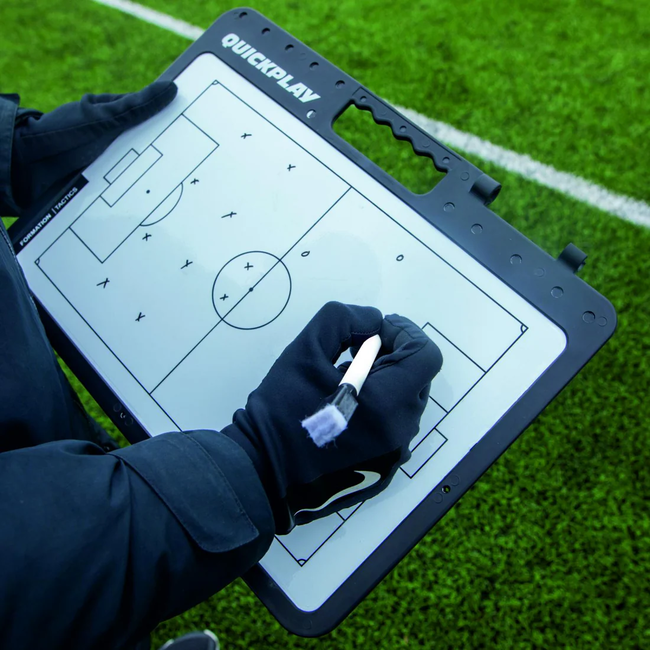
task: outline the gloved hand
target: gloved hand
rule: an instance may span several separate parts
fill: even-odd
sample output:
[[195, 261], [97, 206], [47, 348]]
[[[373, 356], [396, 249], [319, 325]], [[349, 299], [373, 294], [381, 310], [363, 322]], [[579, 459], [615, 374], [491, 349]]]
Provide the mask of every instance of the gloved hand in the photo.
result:
[[[358, 503], [378, 493], [387, 486], [400, 465], [410, 458], [409, 443], [418, 432], [420, 419], [427, 404], [431, 381], [441, 368], [442, 358], [439, 349], [421, 329], [404, 317], [393, 315], [383, 318], [378, 309], [331, 302], [323, 307], [300, 334], [283, 352], [261, 384], [249, 397], [245, 408], [234, 413], [233, 423], [222, 430], [248, 453], [260, 476], [271, 505], [278, 535], [288, 532], [295, 526]], [[353, 353], [367, 337], [380, 333], [382, 348], [359, 395], [359, 404], [346, 429], [328, 446], [318, 449], [300, 422], [321, 407], [324, 399], [334, 393], [349, 364], [333, 365], [340, 354], [351, 346]]]
[[85, 95], [80, 101], [66, 104], [46, 114], [30, 109], [18, 109], [14, 131], [11, 170], [11, 182], [14, 201], [21, 212], [27, 210], [50, 188], [85, 168], [99, 156], [117, 136], [126, 130], [147, 120], [168, 105], [176, 97], [177, 87], [172, 81], [157, 81], [138, 92], [124, 95]]

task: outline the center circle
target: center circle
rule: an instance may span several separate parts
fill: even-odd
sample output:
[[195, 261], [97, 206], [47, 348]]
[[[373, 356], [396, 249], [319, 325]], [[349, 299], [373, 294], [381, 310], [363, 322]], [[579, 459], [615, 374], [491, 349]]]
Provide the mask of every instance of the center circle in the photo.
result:
[[256, 329], [267, 325], [280, 315], [288, 303], [291, 292], [291, 278], [287, 268], [281, 259], [270, 253], [262, 251], [248, 251], [233, 258], [224, 265], [216, 276], [212, 291], [212, 299], [215, 310], [223, 322], [236, 329]]

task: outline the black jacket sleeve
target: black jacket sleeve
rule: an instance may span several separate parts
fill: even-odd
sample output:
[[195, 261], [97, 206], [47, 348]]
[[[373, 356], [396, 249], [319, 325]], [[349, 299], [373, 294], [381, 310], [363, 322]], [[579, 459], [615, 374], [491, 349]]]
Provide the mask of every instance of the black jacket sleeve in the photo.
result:
[[13, 146], [14, 128], [16, 119], [19, 113], [19, 96], [15, 94], [0, 94], [0, 216], [19, 216], [20, 211], [14, 200], [11, 179], [11, 165]]
[[187, 433], [169, 433], [108, 454], [92, 443], [77, 441], [56, 442], [0, 453], [0, 646], [10, 648], [128, 648], [152, 630], [158, 622], [175, 615], [209, 597], [244, 572], [263, 556], [272, 541], [274, 526], [268, 501], [249, 458], [232, 440], [212, 430]]
[[[274, 523], [267, 498], [250, 459], [236, 443], [216, 431], [165, 434], [111, 454], [85, 439], [92, 437], [86, 421], [80, 415], [54, 356], [3, 227], [0, 222], [0, 648], [129, 648], [147, 634], [157, 623], [209, 597], [253, 565], [265, 552], [273, 539]], [[18, 214], [11, 193], [11, 140], [17, 111], [17, 96], [0, 96], [0, 214]]]

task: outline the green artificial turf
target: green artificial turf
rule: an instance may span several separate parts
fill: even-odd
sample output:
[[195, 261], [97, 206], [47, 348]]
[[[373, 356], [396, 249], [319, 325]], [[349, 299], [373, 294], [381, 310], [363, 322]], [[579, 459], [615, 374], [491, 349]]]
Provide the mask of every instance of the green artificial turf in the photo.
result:
[[[614, 190], [646, 200], [650, 199], [650, 187], [639, 174], [649, 167], [650, 149], [642, 144], [649, 139], [650, 71], [650, 3], [646, 0], [435, 0], [352, 0], [301, 2], [294, 0], [260, 0], [252, 6], [388, 101], [405, 106], [561, 169], [584, 176]], [[183, 0], [146, 0], [142, 3], [204, 28], [233, 5], [217, 0], [189, 3]]]
[[[650, 386], [650, 232], [476, 159], [471, 160], [505, 187], [492, 209], [554, 256], [571, 240], [591, 256], [580, 276], [614, 303], [619, 317], [618, 332], [524, 434], [334, 633], [322, 640], [303, 640], [285, 633], [240, 580], [196, 608], [161, 625], [154, 635], [154, 645], [186, 631], [208, 627], [219, 633], [224, 648], [509, 648], [650, 648], [650, 514], [650, 448], [648, 390]], [[497, 0], [380, 3], [372, 0], [343, 0], [337, 3], [264, 0], [255, 7], [386, 99], [631, 196], [648, 201], [648, 75], [650, 71], [650, 13], [648, 2], [552, 0], [543, 3]], [[182, 38], [86, 0], [29, 3], [4, 0], [1, 6], [0, 92], [21, 92], [24, 104], [48, 110], [85, 92], [136, 90], [157, 76], [189, 43]], [[392, 143], [385, 128], [369, 130], [341, 122], [341, 130], [410, 187], [423, 192], [432, 182], [430, 167], [412, 164], [407, 145]], [[147, 0], [148, 5], [203, 27], [232, 5], [214, 1]], [[80, 386], [86, 405], [109, 429], [115, 430]]]

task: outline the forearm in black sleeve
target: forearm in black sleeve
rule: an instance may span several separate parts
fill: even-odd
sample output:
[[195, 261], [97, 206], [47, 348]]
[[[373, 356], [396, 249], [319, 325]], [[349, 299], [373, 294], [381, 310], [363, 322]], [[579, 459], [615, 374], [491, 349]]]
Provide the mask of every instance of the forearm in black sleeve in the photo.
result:
[[250, 460], [238, 445], [215, 431], [165, 434], [108, 455], [95, 445], [78, 441], [64, 441], [0, 453], [0, 647], [127, 647], [145, 636], [156, 624], [206, 599], [244, 572], [263, 556], [272, 541], [274, 524], [267, 499]]
[[20, 211], [14, 200], [11, 184], [11, 160], [12, 156], [14, 128], [19, 99], [18, 95], [0, 95], [0, 216], [18, 216]]

